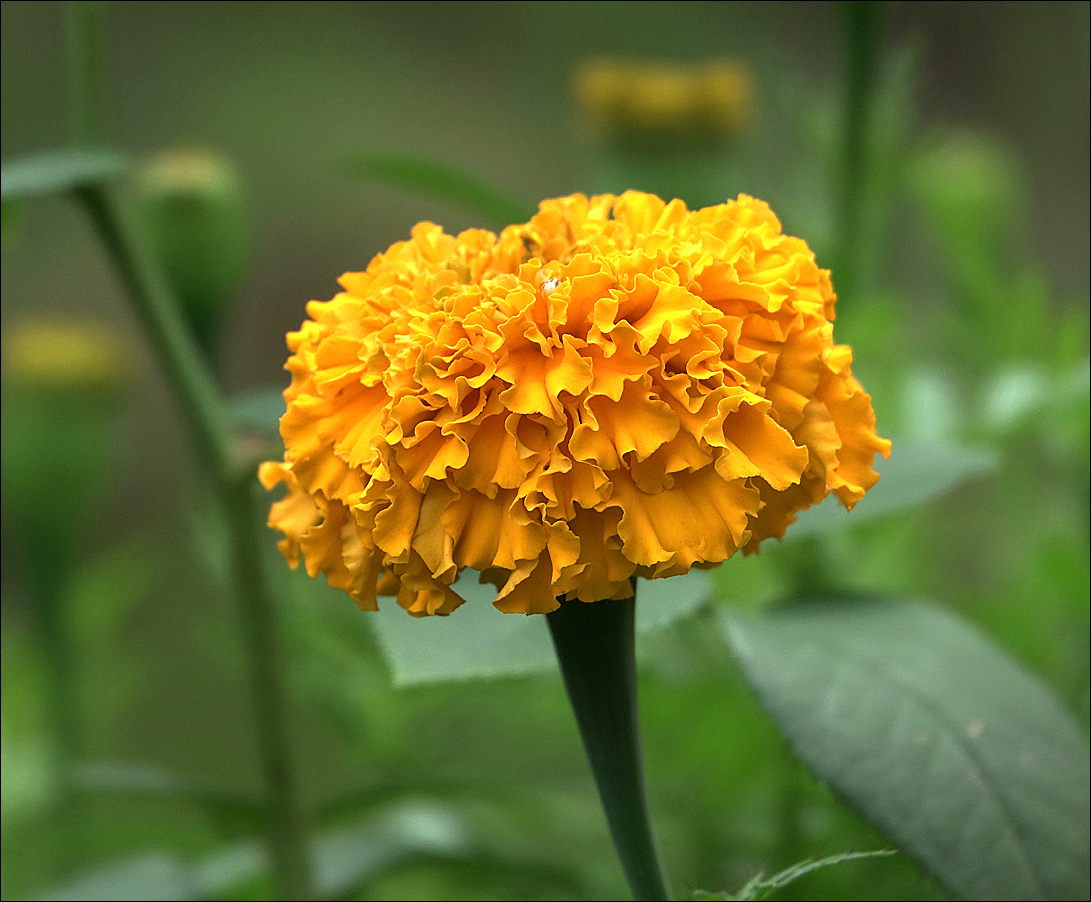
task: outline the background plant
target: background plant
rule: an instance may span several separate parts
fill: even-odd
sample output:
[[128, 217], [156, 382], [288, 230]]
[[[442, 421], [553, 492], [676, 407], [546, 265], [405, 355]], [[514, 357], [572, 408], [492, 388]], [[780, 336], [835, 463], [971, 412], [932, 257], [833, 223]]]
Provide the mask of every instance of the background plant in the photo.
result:
[[[822, 570], [842, 588], [932, 597], [970, 617], [1046, 681], [1063, 705], [1087, 723], [1087, 298], [1086, 119], [1062, 111], [1066, 97], [1086, 116], [1087, 12], [1006, 13], [989, 33], [1000, 51], [982, 63], [1001, 124], [1031, 95], [1044, 121], [1012, 146], [915, 119], [916, 104], [954, 116], [974, 86], [971, 77], [940, 101], [942, 34], [983, 27], [976, 12], [957, 12], [909, 52], [893, 38], [918, 28], [905, 9], [893, 10], [877, 71], [863, 215], [868, 220], [855, 298], [844, 295], [838, 338], [852, 342], [885, 430], [919, 450], [920, 482], [953, 490], [846, 530], [798, 538], [720, 572], [716, 595], [752, 607], [795, 591]], [[580, 22], [548, 3], [508, 21], [465, 4], [456, 21], [385, 9], [271, 5], [263, 16], [138, 4], [108, 8], [111, 127], [120, 145], [138, 152], [193, 138], [230, 149], [249, 187], [259, 255], [229, 316], [218, 369], [233, 392], [278, 382], [283, 332], [298, 325], [302, 300], [329, 294], [331, 272], [359, 267], [421, 217], [455, 228], [487, 223], [478, 199], [419, 178], [421, 157], [455, 168], [497, 196], [534, 199], [590, 185], [594, 147], [579, 144], [559, 64], [600, 48], [606, 30], [635, 54], [746, 54], [758, 77], [760, 119], [735, 155], [732, 186], [762, 196], [825, 257], [837, 249], [836, 192], [842, 87], [822, 61], [839, 47], [835, 19], [779, 25], [810, 14], [808, 5], [727, 14], [702, 3], [676, 29], [664, 7], [633, 23], [611, 8]], [[45, 666], [29, 631], [25, 583], [16, 578], [5, 511], [3, 894], [19, 896], [106, 862], [97, 879], [171, 888], [178, 896], [267, 893], [254, 841], [254, 761], [233, 610], [220, 588], [223, 541], [155, 367], [147, 360], [129, 419], [129, 468], [82, 548], [68, 606], [77, 642], [87, 761], [112, 762], [84, 768], [83, 830], [66, 863], [52, 860], [41, 684]], [[390, 688], [376, 636], [353, 608], [304, 580], [282, 586], [306, 801], [322, 828], [317, 862], [324, 889], [346, 896], [617, 895], [618, 878], [555, 677]], [[735, 887], [809, 857], [886, 844], [800, 771], [750, 696], [722, 644], [718, 605], [643, 640], [642, 696], [652, 801], [671, 871], [705, 887]], [[4, 250], [5, 336], [15, 313], [35, 306], [96, 312], [129, 328], [114, 280], [72, 209], [51, 200], [21, 206]], [[65, 117], [41, 112], [60, 103], [61, 6], [4, 5], [4, 159], [63, 142]], [[826, 896], [931, 896], [937, 891], [904, 860], [876, 859], [815, 871], [784, 892]], [[378, 635], [402, 682], [428, 678], [395, 651], [399, 636], [384, 620]], [[6, 43], [40, 32], [42, 70]], [[1074, 32], [1073, 52], [1042, 54], [1034, 42]], [[239, 417], [268, 425], [260, 393], [239, 404]], [[1062, 120], [1074, 134], [1033, 155]], [[456, 672], [479, 675], [483, 655], [468, 654]], [[342, 162], [366, 166], [374, 180], [353, 182]], [[1058, 189], [1051, 175], [1071, 154], [1076, 164]], [[386, 185], [375, 182], [377, 152], [387, 156]], [[509, 154], [495, 153], [499, 127]], [[1051, 225], [1068, 208], [1071, 226]], [[444, 83], [446, 106], [431, 97]]]

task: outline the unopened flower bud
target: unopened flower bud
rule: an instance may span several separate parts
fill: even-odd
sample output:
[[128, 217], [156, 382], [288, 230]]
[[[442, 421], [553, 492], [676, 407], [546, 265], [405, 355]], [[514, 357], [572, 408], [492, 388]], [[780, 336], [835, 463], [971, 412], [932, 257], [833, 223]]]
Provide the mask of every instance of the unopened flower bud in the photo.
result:
[[574, 77], [575, 96], [583, 119], [601, 146], [592, 183], [596, 190], [611, 192], [638, 189], [670, 198], [678, 197], [697, 207], [720, 203], [743, 187], [733, 152], [754, 118], [754, 83], [749, 69], [739, 61], [720, 59], [699, 65], [630, 62], [595, 58], [578, 67]]
[[7, 329], [4, 336], [2, 456], [3, 510], [14, 535], [33, 561], [60, 560], [93, 511], [108, 480], [119, 442], [121, 399], [130, 375], [129, 355], [123, 338], [109, 327], [77, 322], [31, 321]]
[[245, 271], [249, 248], [249, 237], [241, 187], [233, 166], [219, 154], [203, 149], [171, 149], [158, 154], [143, 167], [138, 176], [138, 221], [148, 246], [178, 298], [200, 344], [209, 356], [214, 356], [225, 314]]
[[1005, 148], [980, 136], [960, 135], [949, 139], [919, 159], [913, 168], [911, 184], [924, 210], [945, 244], [959, 249], [959, 253], [985, 251], [991, 256], [1003, 250], [1020, 215], [1025, 202], [1025, 180], [1017, 162]]

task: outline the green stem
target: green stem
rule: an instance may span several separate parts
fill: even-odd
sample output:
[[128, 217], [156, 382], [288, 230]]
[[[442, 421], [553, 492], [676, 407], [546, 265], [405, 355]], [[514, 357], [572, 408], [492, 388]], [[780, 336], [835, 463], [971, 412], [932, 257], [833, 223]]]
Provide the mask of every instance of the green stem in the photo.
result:
[[66, 547], [34, 541], [28, 553], [28, 572], [39, 634], [47, 659], [47, 687], [52, 746], [50, 750], [53, 784], [56, 794], [55, 818], [51, 850], [60, 873], [65, 874], [77, 864], [79, 849], [85, 848], [87, 838], [83, 833], [73, 776], [74, 766], [83, 748], [80, 726], [75, 659], [71, 633], [66, 615], [65, 597], [70, 581], [71, 551]]
[[258, 735], [262, 738], [262, 768], [266, 790], [271, 856], [279, 881], [277, 898], [286, 899], [313, 899], [307, 841], [308, 827], [292, 765], [287, 718], [287, 689], [275, 608], [267, 584], [261, 553], [261, 529], [254, 491], [257, 481], [249, 474], [224, 483], [221, 488], [221, 498], [229, 518], [236, 588], [240, 606], [241, 625], [248, 654], [252, 697], [254, 701]]
[[100, 146], [106, 143], [106, 122], [105, 47], [102, 3], [94, 0], [70, 0], [65, 4], [71, 117], [73, 143], [79, 146]]
[[127, 292], [153, 344], [157, 355], [195, 433], [199, 449], [212, 473], [229, 474], [235, 466], [231, 426], [227, 412], [214, 381], [176, 304], [154, 274], [151, 267], [124, 226], [105, 188], [96, 185], [77, 189], [77, 193], [104, 243]]
[[79, 724], [73, 651], [71, 637], [65, 615], [64, 596], [68, 581], [68, 557], [61, 552], [48, 561], [44, 554], [33, 554], [29, 569], [39, 631], [49, 664], [49, 690], [54, 742], [54, 776], [62, 808], [71, 808], [72, 768], [80, 749]]
[[846, 52], [846, 100], [844, 124], [840, 194], [840, 227], [839, 244], [834, 275], [840, 296], [854, 300], [858, 285], [859, 254], [857, 248], [863, 234], [861, 223], [863, 190], [867, 177], [868, 127], [881, 28], [886, 6], [877, 0], [850, 0], [842, 4]]
[[233, 567], [249, 663], [268, 813], [271, 863], [277, 885], [277, 899], [304, 899], [312, 897], [308, 838], [303, 810], [291, 765], [287, 718], [287, 696], [276, 626], [276, 612], [266, 584], [260, 551], [261, 544], [255, 500], [253, 469], [238, 461], [229, 418], [217, 387], [174, 301], [153, 275], [152, 269], [124, 226], [104, 188], [94, 185], [75, 191], [88, 212], [153, 343], [171, 384], [197, 437], [198, 446], [217, 487], [230, 528]]
[[775, 861], [780, 862], [795, 862], [806, 856], [803, 843], [802, 814], [804, 793], [800, 781], [798, 765], [788, 749], [783, 747], [780, 751], [780, 762], [777, 791], [779, 798], [777, 802], [778, 824]]
[[636, 698], [635, 628], [635, 597], [624, 600], [606, 600], [594, 603], [566, 602], [546, 616], [564, 681], [615, 846], [636, 900], [668, 900], [670, 896], [653, 838], [646, 794]]

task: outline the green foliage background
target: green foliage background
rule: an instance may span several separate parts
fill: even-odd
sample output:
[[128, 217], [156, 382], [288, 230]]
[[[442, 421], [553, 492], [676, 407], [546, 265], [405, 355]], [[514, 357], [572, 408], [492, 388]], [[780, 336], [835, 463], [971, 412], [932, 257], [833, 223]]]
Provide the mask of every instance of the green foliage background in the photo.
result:
[[[874, 397], [881, 434], [908, 443], [955, 448], [985, 462], [950, 480], [951, 457], [924, 458], [921, 479], [947, 489], [924, 503], [829, 532], [807, 534], [716, 570], [712, 605], [641, 639], [641, 701], [652, 810], [675, 888], [734, 889], [807, 858], [890, 845], [802, 769], [745, 684], [720, 632], [720, 608], [755, 610], [822, 577], [841, 589], [933, 598], [965, 616], [1040, 678], [1088, 733], [1088, 4], [893, 4], [884, 32], [856, 295], [842, 298], [837, 339], [854, 344], [857, 374]], [[833, 253], [841, 47], [833, 4], [133, 3], [107, 5], [113, 142], [140, 157], [171, 144], [197, 142], [226, 152], [240, 168], [255, 246], [251, 269], [229, 314], [218, 366], [233, 394], [285, 384], [283, 334], [299, 325], [305, 300], [332, 296], [339, 273], [358, 268], [424, 218], [453, 230], [490, 223], [468, 205], [352, 172], [345, 161], [363, 154], [407, 154], [443, 162], [529, 207], [543, 197], [600, 188], [602, 153], [578, 119], [568, 86], [573, 65], [594, 53], [681, 61], [739, 55], [755, 69], [759, 116], [731, 154], [727, 190], [760, 196], [826, 260]], [[234, 606], [221, 587], [223, 532], [199, 483], [190, 440], [90, 230], [62, 199], [48, 199], [4, 217], [3, 330], [27, 313], [91, 315], [115, 324], [130, 343], [134, 370], [115, 467], [71, 553], [77, 575], [65, 604], [76, 646], [81, 742], [80, 803], [70, 830], [57, 833], [48, 758], [47, 665], [31, 629], [31, 605], [5, 497], [3, 557], [3, 898], [20, 898], [78, 884], [88, 892], [253, 898], [269, 894], [255, 839], [256, 758]], [[323, 889], [344, 898], [613, 898], [626, 893], [558, 676], [537, 674], [396, 686], [373, 625], [344, 597], [276, 567], [286, 627], [296, 756], [319, 831]], [[3, 3], [3, 160], [66, 143], [63, 11], [60, 3]], [[777, 898], [945, 898], [905, 857], [879, 857], [810, 872]]]

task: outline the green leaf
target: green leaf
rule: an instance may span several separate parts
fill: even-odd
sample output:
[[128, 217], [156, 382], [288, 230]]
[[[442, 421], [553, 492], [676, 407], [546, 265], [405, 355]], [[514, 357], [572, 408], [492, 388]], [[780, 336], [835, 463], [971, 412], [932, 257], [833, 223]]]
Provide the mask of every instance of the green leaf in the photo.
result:
[[279, 421], [285, 412], [285, 402], [282, 387], [266, 387], [234, 395], [228, 401], [230, 415], [238, 428], [279, 436]]
[[845, 510], [831, 493], [823, 502], [800, 513], [797, 522], [788, 527], [785, 539], [797, 538], [864, 522], [909, 509], [938, 498], [965, 482], [983, 476], [996, 468], [999, 462], [996, 454], [985, 450], [958, 445], [906, 440], [894, 441], [890, 459], [876, 458], [875, 468], [881, 479], [851, 512]]
[[268, 898], [267, 894], [255, 894], [252, 889], [271, 883], [268, 867], [268, 848], [263, 840], [251, 839], [238, 842], [213, 852], [202, 859], [189, 864], [189, 879], [194, 887], [193, 898], [218, 900], [225, 899]]
[[729, 900], [735, 902], [764, 899], [777, 890], [814, 871], [853, 860], [888, 856], [896, 854], [896, 850], [887, 849], [864, 852], [851, 852], [819, 859], [810, 859], [800, 862], [769, 878], [760, 873], [753, 878], [737, 893], [715, 893], [703, 890], [695, 890], [692, 894], [692, 898], [704, 902], [714, 902], [714, 900]]
[[[391, 869], [421, 858], [456, 858], [470, 854], [472, 845], [468, 825], [449, 808], [425, 801], [408, 801], [347, 825], [325, 830], [314, 839], [312, 859], [318, 899], [356, 898], [359, 891]], [[232, 895], [240, 887], [260, 880], [266, 867], [262, 847], [254, 842], [244, 842], [224, 849], [193, 865], [191, 879], [200, 897], [214, 899]]]
[[125, 157], [118, 152], [105, 150], [71, 149], [43, 153], [3, 165], [0, 182], [0, 199], [5, 203], [16, 199], [47, 195], [103, 182], [115, 178], [128, 166]]
[[261, 804], [244, 796], [202, 786], [170, 772], [155, 768], [128, 764], [86, 764], [75, 769], [73, 780], [81, 789], [114, 795], [126, 795], [170, 799], [196, 805], [218, 820], [238, 824], [242, 829], [259, 830], [265, 823], [265, 811]]
[[187, 868], [179, 859], [169, 853], [155, 852], [129, 858], [76, 876], [41, 897], [45, 900], [137, 900], [182, 900], [199, 898]]
[[381, 874], [410, 860], [423, 857], [454, 857], [466, 855], [471, 848], [468, 826], [449, 809], [425, 802], [404, 803], [380, 816], [351, 826], [326, 831], [316, 842], [314, 858], [315, 880], [320, 898], [340, 898], [355, 897], [355, 891], [378, 878]]
[[852, 852], [828, 857], [817, 860], [811, 859], [800, 862], [769, 878], [765, 878], [760, 874], [756, 876], [737, 894], [731, 898], [739, 900], [752, 900], [763, 899], [776, 890], [784, 887], [811, 872], [828, 867], [855, 860], [894, 855], [897, 850], [886, 849], [864, 852]]
[[459, 203], [486, 216], [498, 227], [524, 222], [535, 212], [533, 205], [521, 203], [475, 178], [439, 162], [408, 156], [364, 153], [353, 156], [346, 163], [349, 170], [358, 175], [385, 182], [400, 187], [414, 189], [435, 197]]
[[[480, 856], [468, 824], [450, 808], [425, 801], [407, 801], [354, 823], [322, 832], [314, 841], [313, 860], [318, 899], [350, 898], [392, 869], [420, 860], [472, 860]], [[261, 840], [247, 840], [227, 845], [193, 862], [166, 851], [148, 852], [80, 873], [44, 895], [45, 899], [177, 900], [190, 899], [217, 899], [237, 897], [240, 889], [261, 884], [267, 879], [267, 853]]]
[[40, 898], [47, 900], [175, 900], [237, 898], [238, 888], [260, 882], [266, 877], [267, 854], [263, 843], [254, 840], [237, 843], [223, 848], [196, 862], [190, 862], [166, 850], [158, 850], [119, 860], [103, 866], [78, 873]]
[[[13, 685], [16, 681], [25, 684], [39, 674], [8, 674], [16, 668], [9, 666], [5, 655], [4, 679], [4, 717], [0, 721], [0, 807], [5, 827], [39, 814], [55, 801], [56, 789], [53, 778], [51, 746], [42, 734], [21, 735], [8, 723], [9, 695], [14, 695]], [[26, 704], [21, 698], [17, 704]]]
[[18, 201], [4, 201], [0, 205], [0, 235], [4, 240], [13, 236], [22, 223], [25, 211], [22, 204]]
[[1067, 408], [1075, 409], [1082, 405], [1085, 412], [1091, 390], [1091, 361], [1085, 358], [1065, 372], [1051, 375], [1041, 367], [1028, 364], [1014, 364], [998, 372], [986, 387], [983, 403], [985, 424], [1001, 434], [1010, 434], [1043, 416], [1052, 416], [1055, 420]]
[[722, 629], [762, 703], [806, 766], [955, 892], [971, 899], [1086, 899], [1089, 891], [1089, 752], [1074, 721], [1039, 683], [968, 624], [928, 603], [894, 599], [814, 600], [761, 614], [721, 612]]
[[[492, 585], [478, 583], [475, 574], [467, 569], [454, 588], [467, 602], [448, 617], [412, 618], [391, 599], [380, 602], [380, 612], [369, 614], [392, 672], [395, 684], [406, 685], [447, 680], [503, 676], [553, 671], [558, 667], [544, 617], [500, 613], [491, 603], [497, 592]], [[711, 582], [705, 571], [692, 571], [688, 575], [658, 580], [641, 580], [638, 586], [637, 629], [639, 634], [663, 627], [694, 611], [708, 598]]]

